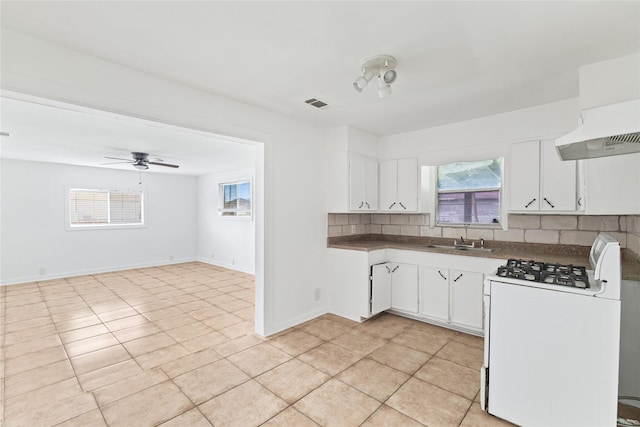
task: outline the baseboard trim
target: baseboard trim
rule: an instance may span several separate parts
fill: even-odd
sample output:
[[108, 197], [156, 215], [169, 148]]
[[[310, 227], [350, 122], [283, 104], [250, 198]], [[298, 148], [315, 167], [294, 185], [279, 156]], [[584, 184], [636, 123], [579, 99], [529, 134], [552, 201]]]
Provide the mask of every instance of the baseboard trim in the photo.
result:
[[63, 278], [71, 277], [120, 271], [142, 268], [156, 267], [184, 263], [189, 262], [200, 261], [198, 258], [194, 257], [187, 258], [175, 259], [171, 261], [159, 262], [161, 261], [126, 265], [112, 266], [101, 268], [74, 271], [34, 276], [28, 276], [20, 278], [16, 278], [1, 282], [0, 286], [12, 285], [17, 284], [58, 279]]
[[328, 307], [324, 306], [312, 311], [296, 317], [285, 322], [275, 325], [266, 332], [265, 336], [267, 337], [303, 323], [329, 313]]
[[213, 261], [209, 259], [203, 258], [198, 258], [197, 261], [216, 266], [225, 268], [236, 271], [255, 275], [255, 271], [245, 266], [231, 264], [219, 261]]

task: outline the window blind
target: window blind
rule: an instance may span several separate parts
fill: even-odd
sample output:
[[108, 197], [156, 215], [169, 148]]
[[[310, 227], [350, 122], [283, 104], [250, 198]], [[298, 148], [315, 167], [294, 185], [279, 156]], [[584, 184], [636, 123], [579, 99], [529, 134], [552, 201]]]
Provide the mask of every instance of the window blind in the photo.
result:
[[138, 225], [143, 224], [143, 194], [140, 192], [121, 192], [113, 190], [69, 189], [69, 225], [72, 227], [77, 226], [124, 225]]

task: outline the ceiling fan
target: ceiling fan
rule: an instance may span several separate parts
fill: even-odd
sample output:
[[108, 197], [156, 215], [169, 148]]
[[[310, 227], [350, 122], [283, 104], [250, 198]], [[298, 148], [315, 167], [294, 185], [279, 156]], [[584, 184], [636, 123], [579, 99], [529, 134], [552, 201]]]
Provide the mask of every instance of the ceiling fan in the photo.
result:
[[179, 165], [164, 163], [164, 160], [156, 158], [149, 160], [149, 153], [137, 152], [131, 152], [132, 159], [127, 159], [111, 157], [105, 157], [106, 159], [119, 160], [121, 161], [117, 162], [105, 163], [103, 165], [117, 164], [126, 163], [132, 164], [136, 169], [143, 170], [149, 169], [149, 165], [161, 166], [174, 168], [178, 168]]

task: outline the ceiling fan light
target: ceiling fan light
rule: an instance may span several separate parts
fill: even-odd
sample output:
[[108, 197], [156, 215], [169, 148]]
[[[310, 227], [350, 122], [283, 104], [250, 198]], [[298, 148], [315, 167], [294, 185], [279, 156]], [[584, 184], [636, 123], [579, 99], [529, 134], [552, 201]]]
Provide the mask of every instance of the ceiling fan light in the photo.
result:
[[139, 170], [146, 170], [149, 168], [147, 164], [141, 162], [137, 162], [133, 164], [134, 167]]

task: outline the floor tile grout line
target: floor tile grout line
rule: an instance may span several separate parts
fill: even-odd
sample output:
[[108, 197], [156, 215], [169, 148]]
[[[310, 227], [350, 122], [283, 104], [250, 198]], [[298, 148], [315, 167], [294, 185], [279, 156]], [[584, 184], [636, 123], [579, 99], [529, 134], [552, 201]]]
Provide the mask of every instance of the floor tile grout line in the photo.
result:
[[[241, 384], [245, 384], [252, 379], [257, 381], [259, 383], [256, 379], [261, 375], [265, 374], [271, 370], [275, 369], [285, 363], [294, 359], [296, 359], [303, 364], [308, 365], [303, 361], [298, 358], [299, 356], [316, 348], [326, 343], [330, 343], [339, 347], [346, 350], [351, 351], [350, 349], [334, 342], [332, 340], [337, 338], [338, 337], [334, 337], [330, 340], [325, 340], [320, 337], [319, 336], [300, 329], [304, 332], [306, 332], [313, 336], [317, 337], [321, 342], [314, 347], [306, 349], [306, 351], [295, 356], [277, 347], [270, 342], [271, 340], [267, 338], [265, 341], [259, 342], [248, 347], [234, 352], [229, 354], [225, 356], [220, 355], [222, 359], [226, 359], [238, 353], [249, 349], [263, 343], [267, 343], [281, 351], [287, 354], [290, 359], [275, 366], [266, 371], [254, 376], [249, 375], [251, 378]], [[354, 353], [357, 355], [358, 359], [347, 367], [345, 367], [334, 375], [329, 375], [326, 381], [309, 391], [306, 395], [299, 398], [295, 401], [290, 404], [287, 401], [287, 407], [283, 408], [281, 412], [294, 405], [298, 401], [324, 384], [332, 379], [336, 379], [338, 382], [343, 382], [336, 377], [346, 370], [353, 366], [355, 364], [362, 360], [374, 360], [370, 358], [371, 354], [375, 351], [375, 349], [368, 352], [365, 354]], [[460, 344], [467, 346], [467, 344], [463, 342], [458, 341], [454, 339], [455, 335], [447, 337], [447, 341], [435, 352], [436, 354], [432, 354], [427, 361], [422, 364], [420, 368], [416, 369], [412, 374], [408, 374], [409, 376], [403, 384], [416, 374], [414, 373], [416, 372], [426, 365], [429, 361], [433, 360], [436, 355], [440, 350], [450, 342], [454, 341]], [[393, 337], [386, 338], [383, 336], [378, 335], [374, 333], [368, 331], [362, 330], [358, 332], [362, 332], [367, 336], [373, 337], [379, 339], [381, 339], [385, 342], [378, 347], [378, 348], [391, 342], [392, 342]], [[134, 308], [124, 295], [116, 290], [114, 293], [115, 296], [126, 303], [130, 307]], [[359, 325], [349, 325], [348, 331], [344, 333], [349, 333], [354, 331], [354, 329]], [[409, 327], [402, 328], [402, 330], [395, 334], [394, 337], [408, 329], [412, 329], [414, 325], [410, 325]], [[235, 340], [233, 339], [241, 338], [248, 335], [246, 335], [234, 338], [232, 337], [227, 337], [225, 342], [229, 342]], [[187, 314], [198, 322], [203, 322], [192, 316], [191, 316], [190, 312], [184, 312], [183, 310], [183, 314]], [[454, 364], [468, 368], [467, 366], [458, 364], [447, 359], [443, 359]], [[369, 416], [376, 412], [384, 403], [383, 401], [380, 406], [374, 411]], [[261, 384], [261, 386], [272, 393], [269, 388]], [[365, 394], [368, 394], [363, 392], [357, 388], [349, 385], [349, 387], [352, 387], [357, 390]], [[200, 298], [196, 297], [199, 301], [205, 301], [204, 298]], [[222, 393], [223, 394], [237, 387], [237, 386]], [[310, 323], [306, 323], [303, 325], [297, 325], [302, 326], [312, 324]], [[193, 405], [198, 407], [199, 412], [204, 416], [197, 405]], [[189, 351], [190, 355], [198, 352], [193, 352]], [[396, 369], [391, 366], [385, 365], [392, 369]], [[384, 401], [386, 402], [395, 392]], [[236, 367], [230, 360], [227, 361]], [[106, 323], [100, 319], [102, 324]], [[402, 385], [395, 389], [397, 391]], [[119, 339], [115, 338], [119, 341], [118, 342], [122, 344]], [[162, 369], [161, 366], [163, 365], [159, 365], [159, 368]], [[192, 294], [186, 293], [187, 296]], [[235, 312], [227, 312], [232, 314]], [[474, 402], [472, 399], [471, 403], [473, 404]], [[200, 352], [206, 349], [201, 349]], [[280, 336], [287, 336], [284, 334]], [[181, 344], [180, 341], [176, 343]], [[397, 343], [396, 343], [396, 345], [402, 345]], [[172, 381], [174, 379], [168, 378]], [[467, 412], [468, 414], [469, 409], [468, 407]], [[301, 413], [305, 416], [307, 414]], [[293, 333], [293, 330], [289, 331]], [[179, 360], [178, 358], [173, 360]], [[143, 371], [147, 371], [144, 368]], [[93, 309], [91, 310], [95, 313]], [[313, 320], [318, 320], [317, 318]], [[213, 348], [212, 346], [208, 348]], [[377, 363], [382, 363], [381, 361]], [[447, 390], [447, 392], [452, 393]], [[433, 383], [432, 385], [436, 386]], [[165, 279], [161, 279], [161, 281], [163, 280]], [[232, 291], [226, 292], [228, 293]], [[134, 359], [136, 358], [130, 357]], [[435, 386], [439, 388], [441, 387]], [[463, 398], [467, 399], [466, 397]], [[202, 319], [205, 320], [207, 319]], [[153, 323], [155, 322], [150, 322]], [[419, 329], [414, 329], [417, 330]], [[469, 346], [472, 347], [474, 346]], [[418, 351], [420, 350], [415, 350]], [[185, 356], [186, 357], [189, 355]], [[465, 415], [466, 417], [466, 412]]]
[[[49, 313], [49, 316], [56, 332], [56, 335], [60, 341], [63, 350], [67, 361], [68, 361], [74, 376], [73, 378], [75, 379], [81, 392], [88, 393], [87, 391], [83, 390], [82, 385], [80, 384], [78, 375], [71, 361], [68, 353], [66, 348], [62, 342], [62, 341], [55, 325], [55, 323], [49, 309], [49, 304], [48, 306], [46, 298], [42, 293], [41, 286], [38, 281], [36, 283], [40, 291], [40, 292], [43, 297], [43, 301]], [[99, 410], [101, 415], [105, 419], [103, 415], [93, 393], [89, 393], [91, 396], [95, 404], [95, 409]], [[49, 385], [53, 385], [72, 378], [68, 378]], [[35, 391], [34, 390], [27, 392], [23, 393], [17, 396], [16, 397]], [[60, 423], [65, 422], [76, 417], [68, 418]], [[81, 416], [94, 409], [85, 412], [76, 416]], [[49, 365], [56, 363], [59, 363], [59, 361], [50, 363]], [[36, 367], [35, 369], [41, 368], [40, 367]], [[43, 367], [48, 365], [43, 365]], [[66, 281], [66, 277], [64, 280]]]

